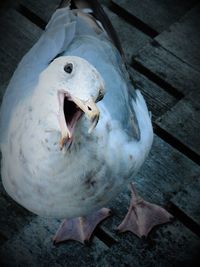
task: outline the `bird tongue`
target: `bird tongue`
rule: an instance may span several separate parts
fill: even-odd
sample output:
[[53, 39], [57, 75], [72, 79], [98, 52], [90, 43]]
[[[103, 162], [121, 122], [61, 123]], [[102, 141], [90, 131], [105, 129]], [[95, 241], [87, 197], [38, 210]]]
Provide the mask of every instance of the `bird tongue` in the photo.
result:
[[71, 145], [73, 133], [76, 125], [81, 116], [82, 116], [83, 112], [73, 101], [70, 96], [70, 95], [63, 91], [59, 91], [58, 93], [59, 107], [59, 112], [58, 117], [61, 129], [61, 133], [60, 148], [62, 150], [64, 146], [64, 145], [68, 144], [68, 148]]

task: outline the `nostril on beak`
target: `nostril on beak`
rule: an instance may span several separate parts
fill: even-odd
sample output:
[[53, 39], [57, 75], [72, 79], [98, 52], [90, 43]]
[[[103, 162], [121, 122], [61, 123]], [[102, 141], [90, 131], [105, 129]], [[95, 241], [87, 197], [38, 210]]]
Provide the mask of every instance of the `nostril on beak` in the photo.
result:
[[93, 109], [89, 106], [87, 106], [88, 110], [91, 111]]

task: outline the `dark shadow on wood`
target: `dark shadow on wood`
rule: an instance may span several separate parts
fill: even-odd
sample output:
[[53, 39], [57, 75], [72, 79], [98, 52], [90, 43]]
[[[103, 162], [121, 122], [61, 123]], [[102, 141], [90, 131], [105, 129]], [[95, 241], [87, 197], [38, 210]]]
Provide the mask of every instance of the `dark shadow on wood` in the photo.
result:
[[155, 30], [142, 21], [125, 10], [116, 4], [112, 2], [111, 3], [110, 9], [119, 16], [123, 18], [126, 21], [131, 24], [139, 30], [141, 31], [152, 38], [156, 37], [159, 33]]
[[152, 81], [163, 89], [168, 93], [175, 97], [178, 100], [182, 99], [185, 96], [174, 87], [162, 79], [154, 73], [145, 67], [137, 61], [134, 59], [132, 59], [132, 62], [131, 67], [133, 68], [148, 78], [148, 79]]
[[97, 237], [104, 243], [109, 247], [110, 247], [115, 244], [117, 243], [117, 241], [109, 235], [102, 229], [100, 228], [102, 227], [97, 227], [94, 232], [94, 235]]
[[6, 236], [2, 233], [0, 231], [0, 241], [1, 239], [0, 244], [3, 240], [4, 242], [8, 240], [7, 236]]
[[168, 208], [171, 214], [176, 218], [194, 233], [200, 237], [200, 225], [194, 221], [186, 214], [174, 204], [171, 201]]
[[154, 125], [154, 132], [161, 138], [166, 142], [179, 151], [196, 163], [200, 165], [200, 159], [199, 155], [192, 150], [188, 147], [182, 143], [175, 137], [170, 134], [157, 125], [155, 123]]
[[27, 8], [24, 6], [20, 4], [16, 9], [16, 10], [29, 20], [40, 28], [44, 30], [46, 26], [47, 23], [42, 19]]

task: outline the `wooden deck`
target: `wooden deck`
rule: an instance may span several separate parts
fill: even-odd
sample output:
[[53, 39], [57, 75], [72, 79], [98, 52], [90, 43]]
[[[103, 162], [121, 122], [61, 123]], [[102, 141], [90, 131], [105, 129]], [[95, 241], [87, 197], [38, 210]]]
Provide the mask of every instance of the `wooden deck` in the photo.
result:
[[[125, 0], [101, 0], [108, 15], [111, 19], [118, 33], [125, 50], [131, 73], [136, 85], [143, 93], [152, 112], [155, 137], [151, 153], [135, 180], [138, 189], [141, 195], [148, 200], [165, 206], [174, 215], [175, 219], [172, 223], [154, 229], [147, 240], [142, 240], [129, 233], [119, 235], [113, 230], [121, 221], [127, 210], [130, 196], [129, 191], [123, 192], [110, 205], [115, 215], [107, 220], [97, 228], [91, 246], [84, 246], [75, 242], [68, 242], [54, 247], [51, 238], [59, 224], [60, 220], [48, 220], [34, 215], [27, 211], [10, 199], [0, 185], [0, 266], [10, 267], [27, 266], [41, 267], [50, 266], [54, 267], [69, 266], [105, 266], [128, 267], [200, 266], [200, 161], [200, 22], [200, 5], [197, 0]], [[10, 78], [20, 59], [38, 39], [50, 17], [59, 4], [60, 0], [19, 0], [1, 2], [0, 7], [0, 101]]]

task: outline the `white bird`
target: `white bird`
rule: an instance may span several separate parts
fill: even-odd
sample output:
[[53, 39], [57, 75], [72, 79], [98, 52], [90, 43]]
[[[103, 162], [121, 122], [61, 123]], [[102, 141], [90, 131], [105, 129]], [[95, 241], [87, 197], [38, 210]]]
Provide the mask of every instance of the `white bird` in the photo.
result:
[[[2, 102], [0, 124], [0, 146], [2, 153], [2, 178], [5, 189], [13, 199], [27, 209], [39, 215], [46, 217], [67, 218], [61, 226], [54, 238], [55, 243], [70, 239], [74, 239], [83, 243], [89, 240], [96, 225], [110, 214], [110, 210], [103, 207], [130, 183], [143, 163], [151, 148], [153, 137], [151, 120], [144, 100], [139, 90], [134, 90], [124, 63], [122, 50], [115, 33], [103, 10], [97, 1], [84, 1], [73, 1], [81, 8], [71, 10], [69, 2], [66, 8], [59, 9], [55, 12], [41, 37], [33, 47], [23, 58], [17, 68], [9, 84]], [[132, 186], [132, 199], [129, 211], [123, 222], [118, 228], [121, 232], [128, 230], [139, 236], [147, 235], [154, 225], [169, 221], [171, 215], [161, 207], [146, 202], [137, 197]]]

